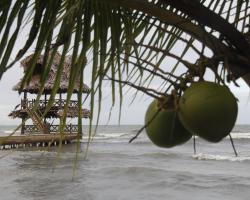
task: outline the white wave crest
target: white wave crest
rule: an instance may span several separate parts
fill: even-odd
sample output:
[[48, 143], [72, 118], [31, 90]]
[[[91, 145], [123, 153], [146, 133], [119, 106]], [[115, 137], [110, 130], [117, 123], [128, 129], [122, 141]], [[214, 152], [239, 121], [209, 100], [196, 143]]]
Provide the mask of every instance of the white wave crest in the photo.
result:
[[[98, 140], [99, 139], [110, 139], [119, 138], [123, 138], [131, 136], [131, 134], [127, 133], [97, 133], [93, 138]], [[83, 139], [88, 139], [88, 135], [86, 135], [81, 138]]]
[[199, 153], [201, 154], [197, 154], [192, 156], [194, 159], [201, 160], [209, 160], [226, 161], [231, 161], [235, 162], [236, 161], [241, 162], [246, 161], [250, 161], [250, 157], [249, 156], [245, 157], [247, 156], [240, 156], [236, 157], [234, 156], [218, 155], [205, 154]]
[[13, 130], [5, 130], [4, 132], [5, 134], [9, 134], [13, 133]]
[[[1, 131], [0, 134], [2, 136], [8, 136], [13, 133], [14, 130], [3, 130], [5, 131]], [[20, 131], [16, 131], [16, 133], [20, 133]]]
[[250, 133], [248, 132], [245, 133], [241, 132], [232, 132], [231, 135], [234, 139], [250, 139]]

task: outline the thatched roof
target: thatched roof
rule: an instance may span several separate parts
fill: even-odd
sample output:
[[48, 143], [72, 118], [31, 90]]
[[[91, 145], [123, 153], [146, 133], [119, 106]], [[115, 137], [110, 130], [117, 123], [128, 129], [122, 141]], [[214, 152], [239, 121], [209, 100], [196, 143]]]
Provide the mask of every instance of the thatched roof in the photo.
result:
[[[40, 82], [40, 78], [43, 71], [43, 60], [44, 56], [42, 55], [41, 55], [38, 60], [29, 84], [25, 85], [23, 90], [21, 91], [20, 91], [21, 81], [16, 85], [13, 88], [13, 90], [17, 91], [21, 92], [38, 93], [41, 85]], [[61, 56], [58, 52], [54, 57], [53, 62], [51, 68], [46, 81], [45, 86], [44, 93], [49, 94], [53, 88], [56, 77], [56, 73], [60, 62]], [[68, 88], [69, 82], [71, 63], [71, 56], [67, 56], [64, 63], [63, 70], [61, 77], [60, 86], [58, 90], [58, 93], [66, 93]], [[32, 58], [33, 54], [21, 61], [21, 65], [24, 69], [24, 73], [26, 72]], [[78, 93], [80, 86], [80, 73], [75, 82], [74, 93]], [[83, 85], [83, 93], [88, 93], [90, 90], [88, 86], [84, 84]]]

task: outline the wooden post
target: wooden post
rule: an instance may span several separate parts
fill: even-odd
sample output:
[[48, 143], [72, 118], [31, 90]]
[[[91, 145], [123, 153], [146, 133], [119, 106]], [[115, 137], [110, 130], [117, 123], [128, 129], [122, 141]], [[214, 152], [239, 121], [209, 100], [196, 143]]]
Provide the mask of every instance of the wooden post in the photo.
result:
[[[45, 108], [47, 104], [47, 94], [45, 92], [44, 102]], [[44, 123], [46, 123], [46, 117], [44, 115]]]
[[60, 91], [59, 96], [59, 108], [62, 109], [62, 93]]
[[27, 101], [27, 92], [25, 90], [24, 95], [24, 100]]
[[[23, 102], [21, 99], [21, 108], [23, 105], [23, 109], [26, 109], [27, 103], [27, 93], [25, 90], [24, 95], [24, 97]], [[22, 136], [25, 132], [25, 118], [23, 115], [22, 120], [21, 134]]]
[[25, 119], [26, 118], [22, 117], [22, 124], [21, 131], [21, 135], [24, 135], [25, 131]]
[[47, 104], [47, 94], [45, 92], [45, 99], [44, 97], [45, 103], [45, 107]]

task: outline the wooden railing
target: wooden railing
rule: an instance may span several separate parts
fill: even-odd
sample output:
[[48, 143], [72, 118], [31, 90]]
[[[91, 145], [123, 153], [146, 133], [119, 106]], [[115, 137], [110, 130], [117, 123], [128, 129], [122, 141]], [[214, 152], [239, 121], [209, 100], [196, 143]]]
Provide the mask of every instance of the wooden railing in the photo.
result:
[[[34, 100], [29, 101], [31, 100], [21, 100], [21, 108], [24, 109], [29, 108], [33, 108], [35, 105], [36, 101], [33, 99]], [[55, 99], [54, 102], [53, 107], [60, 108], [64, 108], [64, 107], [66, 104], [66, 100], [61, 99], [61, 100], [59, 99]], [[38, 109], [42, 109], [45, 108], [49, 101], [47, 100], [39, 100], [38, 103]], [[69, 109], [71, 107], [76, 107], [77, 109], [78, 105], [78, 101], [72, 100], [68, 102], [70, 103], [68, 105]]]
[[[24, 129], [24, 133], [27, 134], [42, 134], [42, 133], [37, 126], [33, 125], [25, 125]], [[63, 133], [77, 133], [78, 131], [78, 125], [74, 125], [70, 124], [64, 127]], [[51, 125], [47, 124], [48, 129], [51, 134], [60, 132], [60, 126], [58, 125]]]

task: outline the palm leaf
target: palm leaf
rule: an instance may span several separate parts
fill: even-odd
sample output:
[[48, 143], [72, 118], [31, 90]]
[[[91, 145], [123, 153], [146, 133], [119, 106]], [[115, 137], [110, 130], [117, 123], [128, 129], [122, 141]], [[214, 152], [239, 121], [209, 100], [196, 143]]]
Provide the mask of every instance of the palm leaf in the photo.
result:
[[[135, 99], [140, 92], [150, 93], [154, 90], [155, 97], [168, 92], [172, 89], [181, 89], [181, 84], [186, 83], [188, 76], [201, 77], [208, 67], [213, 70], [215, 78], [224, 83], [227, 76], [229, 80], [234, 80], [250, 72], [250, 45], [247, 36], [250, 17], [250, 8], [248, 0], [203, 0], [199, 1], [187, 0], [155, 0], [151, 1], [143, 0], [52, 0], [45, 1], [19, 0], [14, 2], [10, 1], [1, 1], [0, 6], [0, 77], [29, 51], [34, 48], [34, 53], [22, 83], [22, 87], [30, 81], [38, 58], [44, 53], [44, 69], [41, 79], [41, 90], [37, 98], [37, 101], [42, 94], [43, 87], [55, 56], [58, 50], [62, 55], [50, 101], [47, 108], [48, 111], [58, 90], [63, 62], [68, 55], [72, 54], [72, 66], [69, 78], [70, 82], [67, 97], [67, 106], [73, 92], [75, 77], [80, 73], [83, 82], [83, 74], [86, 68], [91, 68], [91, 83], [90, 106], [92, 113], [90, 123], [93, 124], [93, 112], [96, 111], [95, 103], [98, 98], [97, 125], [99, 121], [103, 97], [102, 93], [103, 83], [108, 78], [110, 82], [112, 107], [118, 99], [121, 114], [125, 83], [136, 88]], [[24, 45], [13, 58], [11, 58], [20, 30], [21, 24], [31, 31], [25, 40]], [[79, 105], [82, 105], [82, 95], [78, 94]], [[81, 121], [79, 116], [78, 123], [81, 129]], [[64, 112], [68, 112], [66, 106]], [[66, 123], [64, 118], [62, 125]], [[91, 139], [91, 128], [89, 135]]]

